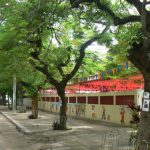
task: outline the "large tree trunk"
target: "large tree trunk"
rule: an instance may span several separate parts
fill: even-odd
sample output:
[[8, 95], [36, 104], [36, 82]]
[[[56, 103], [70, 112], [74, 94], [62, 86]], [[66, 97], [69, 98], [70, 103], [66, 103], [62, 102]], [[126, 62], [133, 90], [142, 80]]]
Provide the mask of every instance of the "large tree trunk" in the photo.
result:
[[32, 98], [32, 114], [30, 118], [33, 119], [37, 119], [38, 117], [38, 96], [36, 95], [35, 94]]
[[[150, 94], [150, 12], [148, 11], [146, 11], [145, 4], [143, 4], [142, 7], [141, 13], [142, 35], [140, 38], [141, 40], [139, 44], [137, 44], [138, 42], [133, 43], [132, 48], [129, 53], [129, 60], [140, 70], [143, 75], [144, 79], [144, 92], [149, 92]], [[149, 147], [149, 150], [150, 150], [150, 111], [146, 112], [145, 111], [141, 111], [139, 126], [138, 131], [138, 138], [140, 141], [144, 140], [148, 143]], [[143, 150], [144, 149], [143, 146], [140, 146], [139, 150]], [[145, 3], [146, 1], [147, 0], [142, 1]]]
[[66, 130], [67, 128], [67, 124], [66, 126], [67, 120], [67, 115], [66, 114], [67, 110], [66, 112], [67, 108], [67, 103], [65, 102], [63, 102], [65, 100], [62, 100], [62, 105], [60, 108], [60, 129], [62, 130]]
[[67, 128], [67, 124], [66, 126], [67, 120], [67, 113], [66, 115], [67, 111], [67, 103], [65, 97], [65, 88], [63, 85], [61, 88], [61, 86], [57, 89], [58, 95], [59, 95], [61, 99], [61, 103], [62, 103], [60, 107], [60, 127], [59, 125], [60, 130], [66, 130]]
[[2, 105], [6, 106], [6, 92], [4, 90], [1, 95], [2, 97]]
[[[146, 112], [142, 111], [141, 113], [139, 126], [138, 133], [138, 139], [141, 140], [147, 140], [145, 141], [150, 142], [150, 111]], [[144, 87], [145, 85], [144, 91], [149, 92], [150, 94], [150, 72], [144, 75], [144, 84], [145, 82]], [[149, 142], [149, 146], [150, 148], [150, 144]], [[142, 150], [142, 146], [141, 149]]]
[[19, 103], [19, 112], [22, 112], [20, 113], [25, 112], [25, 109], [23, 103], [23, 91], [22, 84], [20, 83], [18, 83], [17, 87], [18, 91]]
[[[133, 43], [133, 48], [130, 50], [129, 55], [129, 59], [136, 67], [140, 69], [140, 70], [143, 75], [144, 79], [144, 91], [150, 93], [150, 36], [142, 39], [144, 40], [139, 44]], [[141, 111], [140, 121], [138, 131], [138, 138], [141, 142], [141, 140], [147, 140], [145, 141], [150, 142], [150, 111], [146, 112], [145, 111]], [[142, 150], [142, 146], [140, 149]], [[149, 146], [150, 148], [150, 145]]]

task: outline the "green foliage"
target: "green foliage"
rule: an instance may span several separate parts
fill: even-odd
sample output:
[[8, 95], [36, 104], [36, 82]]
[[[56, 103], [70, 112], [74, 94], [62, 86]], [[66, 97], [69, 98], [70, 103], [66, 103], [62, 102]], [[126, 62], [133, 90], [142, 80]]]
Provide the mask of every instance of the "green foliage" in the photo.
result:
[[113, 64], [121, 64], [127, 61], [127, 56], [126, 58], [127, 52], [131, 47], [133, 42], [139, 43], [141, 40], [142, 36], [140, 30], [140, 25], [138, 24], [134, 24], [129, 26], [124, 26], [117, 28], [113, 30], [113, 35], [111, 36], [115, 39], [115, 43], [112, 42], [109, 46], [109, 48], [108, 53], [106, 58], [105, 63], [107, 62], [106, 68], [108, 65], [109, 69], [112, 63], [112, 67], [114, 66]]
[[23, 77], [21, 82], [23, 83], [24, 91], [26, 96], [31, 96], [31, 97], [36, 95], [40, 92], [38, 91], [43, 87], [44, 89], [45, 81], [46, 80], [44, 75], [42, 73], [35, 71], [34, 72], [30, 72], [30, 73], [27, 77], [27, 73], [25, 78], [24, 79]]
[[[141, 35], [139, 31], [140, 27], [139, 24], [128, 25], [127, 26], [113, 29], [110, 25], [112, 21], [111, 17], [103, 11], [101, 11], [97, 8], [95, 2], [88, 6], [80, 4], [80, 8], [74, 10], [71, 7], [69, 1], [30, 0], [26, 1], [6, 0], [7, 1], [2, 0], [1, 5], [2, 5], [0, 15], [2, 16], [0, 24], [0, 70], [4, 73], [0, 76], [0, 80], [12, 82], [12, 77], [14, 73], [19, 81], [23, 81], [29, 84], [31, 88], [27, 89], [28, 93], [34, 93], [39, 85], [43, 85], [43, 81], [46, 77], [34, 69], [36, 65], [41, 68], [46, 64], [51, 76], [58, 81], [60, 81], [68, 74], [72, 71], [80, 54], [79, 51], [81, 44], [95, 36], [99, 36], [102, 30], [106, 25], [110, 27], [108, 31], [104, 33], [102, 37], [98, 40], [98, 44], [107, 46], [110, 49], [108, 55], [105, 60], [101, 60], [95, 52], [87, 52], [77, 75], [78, 77], [88, 76], [109, 68], [110, 69], [114, 67], [118, 64], [127, 61], [125, 54], [129, 48], [131, 43], [135, 41], [139, 42]], [[128, 10], [131, 6], [124, 2], [118, 1], [112, 3], [108, 0], [103, 0], [102, 3], [107, 4], [108, 7], [113, 9], [116, 14], [123, 14], [121, 17], [127, 16], [129, 14]], [[113, 43], [117, 40], [117, 44]], [[61, 67], [64, 74], [60, 70]], [[5, 85], [9, 85], [5, 81]], [[4, 85], [0, 86], [4, 88]], [[139, 36], [137, 37], [137, 32]]]
[[[26, 83], [25, 87], [25, 91], [30, 95], [36, 93], [40, 86], [43, 86], [45, 80], [45, 76], [37, 71], [30, 65], [31, 60], [36, 66], [43, 67], [42, 63], [48, 64], [48, 69], [51, 73], [54, 78], [59, 81], [63, 78], [58, 70], [58, 66], [64, 65], [62, 68], [65, 74], [69, 74], [73, 68], [76, 62], [76, 58], [79, 57], [79, 51], [80, 45], [89, 39], [94, 36], [96, 27], [93, 31], [92, 29], [92, 25], [87, 23], [84, 19], [79, 18], [79, 10], [76, 14], [71, 10], [68, 2], [55, 1], [48, 1], [46, 0], [42, 1], [36, 0], [30, 1], [23, 1], [21, 2], [13, 0], [14, 1], [2, 1], [3, 7], [1, 12], [3, 16], [3, 21], [1, 21], [0, 32], [0, 51], [1, 49], [0, 59], [1, 63], [0, 68], [1, 72], [3, 72], [0, 78], [4, 81], [3, 83], [7, 86], [9, 81], [11, 86], [14, 73], [17, 78], [17, 82], [22, 82]], [[38, 60], [30, 55], [35, 51], [39, 51]], [[92, 73], [100, 65], [93, 65], [91, 72], [86, 69], [86, 72]], [[87, 64], [91, 65], [92, 60], [87, 57]], [[83, 17], [83, 12], [80, 17]], [[88, 18], [86, 15], [86, 21]], [[66, 65], [64, 64], [69, 61]], [[3, 89], [4, 85], [1, 86]], [[5, 81], [8, 80], [8, 82]]]
[[97, 53], [93, 51], [89, 51], [91, 50], [87, 51], [85, 57], [81, 66], [78, 72], [75, 77], [77, 78], [90, 77], [88, 76], [93, 75], [97, 73], [98, 72], [100, 72], [104, 70], [104, 67], [102, 66], [103, 62], [104, 61], [100, 58], [99, 57]]

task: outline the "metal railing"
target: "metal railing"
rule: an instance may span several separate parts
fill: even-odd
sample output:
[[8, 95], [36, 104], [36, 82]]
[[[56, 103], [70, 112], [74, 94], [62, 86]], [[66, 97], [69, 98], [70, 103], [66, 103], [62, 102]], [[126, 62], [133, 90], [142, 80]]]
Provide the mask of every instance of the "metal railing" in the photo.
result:
[[99, 150], [148, 150], [149, 146], [149, 145], [148, 141], [144, 140], [140, 140], [134, 139], [130, 142], [129, 141], [130, 135], [125, 132], [117, 130], [112, 130], [114, 131], [106, 131], [102, 134], [100, 139], [101, 143], [101, 149]]
[[140, 140], [136, 139], [133, 143], [133, 145], [135, 149], [136, 150], [148, 150], [149, 146], [149, 145], [148, 141], [144, 140]]

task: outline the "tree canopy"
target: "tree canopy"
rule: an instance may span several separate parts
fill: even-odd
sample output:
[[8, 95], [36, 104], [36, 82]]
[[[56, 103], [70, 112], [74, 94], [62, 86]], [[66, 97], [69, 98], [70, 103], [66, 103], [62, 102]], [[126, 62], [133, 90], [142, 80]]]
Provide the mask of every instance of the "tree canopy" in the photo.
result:
[[[60, 123], [62, 128], [66, 128], [66, 113], [65, 88], [69, 80], [75, 76], [79, 69], [82, 75], [86, 64], [91, 65], [91, 62], [90, 57], [94, 59], [98, 62], [97, 56], [91, 53], [85, 51], [93, 42], [97, 41], [98, 44], [103, 44], [107, 46], [109, 51], [106, 62], [111, 62], [107, 60], [114, 60], [114, 65], [119, 62], [126, 61], [126, 57], [143, 73], [145, 81], [145, 90], [150, 91], [150, 74], [149, 76], [150, 68], [150, 56], [149, 58], [150, 44], [149, 40], [150, 34], [150, 20], [149, 22], [150, 15], [148, 5], [150, 1], [130, 0], [119, 1], [101, 0], [69, 0], [71, 1], [61, 0], [52, 1], [46, 0], [1, 0], [0, 17], [0, 55], [2, 64], [0, 68], [2, 71], [6, 72], [6, 76], [1, 75], [2, 79], [9, 79], [14, 74], [15, 74], [24, 81], [27, 74], [35, 76], [33, 72], [40, 72], [37, 76], [41, 79], [46, 78], [48, 82], [54, 86], [62, 100], [62, 107], [60, 113]], [[141, 116], [146, 115], [146, 116], [141, 123], [147, 126], [145, 122], [145, 118], [150, 118], [148, 113], [143, 112]], [[147, 133], [144, 138], [148, 139], [150, 133]], [[98, 65], [92, 65], [94, 68], [101, 67]], [[88, 71], [93, 72], [90, 66]], [[140, 128], [144, 130], [141, 124]], [[141, 137], [143, 137], [143, 133], [141, 132]], [[43, 76], [41, 77], [41, 72]]]

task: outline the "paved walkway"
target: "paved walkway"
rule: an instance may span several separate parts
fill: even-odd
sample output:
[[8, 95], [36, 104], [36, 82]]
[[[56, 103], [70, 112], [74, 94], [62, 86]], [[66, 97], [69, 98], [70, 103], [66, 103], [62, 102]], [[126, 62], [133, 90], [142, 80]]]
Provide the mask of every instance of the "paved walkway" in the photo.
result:
[[72, 128], [71, 130], [63, 131], [59, 131], [53, 130], [52, 125], [53, 121], [59, 120], [59, 116], [55, 114], [49, 113], [50, 112], [39, 111], [39, 118], [37, 119], [28, 119], [28, 117], [31, 113], [31, 111], [27, 111], [26, 113], [21, 113], [13, 112], [9, 110], [5, 107], [0, 107], [0, 112], [15, 125], [17, 129], [21, 132], [25, 134], [32, 135], [34, 135], [36, 139], [34, 140], [39, 144], [39, 148], [36, 149], [39, 150], [118, 150], [124, 149], [128, 150], [129, 141], [129, 137], [132, 130], [131, 128], [126, 127], [119, 125], [111, 123], [100, 121], [83, 120], [79, 119], [71, 118], [69, 117], [67, 121], [67, 125]]

